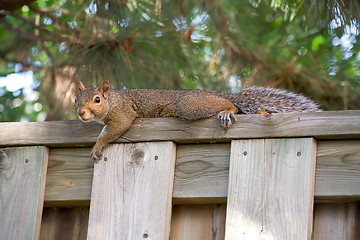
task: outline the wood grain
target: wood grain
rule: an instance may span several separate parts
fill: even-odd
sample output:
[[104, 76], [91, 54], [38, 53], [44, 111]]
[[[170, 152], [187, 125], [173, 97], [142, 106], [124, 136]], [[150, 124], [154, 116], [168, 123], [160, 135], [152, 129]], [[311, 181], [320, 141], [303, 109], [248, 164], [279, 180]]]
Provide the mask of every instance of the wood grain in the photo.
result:
[[1, 239], [11, 240], [24, 239], [38, 239], [40, 232], [41, 218], [43, 206], [47, 164], [48, 164], [48, 149], [45, 147], [18, 147], [14, 148], [6, 148], [1, 150], [0, 155], [0, 216], [1, 222], [0, 227]]
[[[172, 214], [170, 240], [206, 239], [219, 240], [224, 239], [225, 233], [225, 222], [226, 204], [212, 204], [210, 205], [179, 205], [173, 206]], [[340, 239], [347, 240], [353, 240], [360, 239], [360, 230], [358, 226], [360, 218], [360, 208], [359, 203], [354, 202], [350, 203], [319, 203], [315, 204], [314, 213], [314, 229], [313, 240], [336, 240]], [[64, 239], [71, 240], [86, 240], [89, 211], [89, 207], [65, 208], [59, 208], [44, 208], [43, 213], [41, 228], [40, 240], [60, 240]]]
[[81, 205], [89, 206], [90, 200], [93, 175], [94, 162], [90, 155], [90, 148], [55, 148], [50, 150], [45, 196], [45, 205], [47, 206], [51, 201], [51, 206], [83, 206]]
[[170, 231], [171, 204], [175, 163], [175, 144], [171, 142], [164, 142], [158, 143], [121, 144], [114, 144], [104, 150], [104, 154], [108, 161], [102, 161], [95, 165], [91, 199], [88, 235], [88, 239], [168, 239]]
[[178, 145], [177, 150], [173, 198], [175, 203], [187, 203], [226, 202], [228, 180], [230, 153], [230, 144], [193, 144], [191, 145]]
[[[177, 204], [192, 203], [226, 203], [230, 156], [230, 144], [187, 144], [177, 146], [176, 164], [174, 185], [173, 202]], [[317, 201], [329, 202], [338, 201], [354, 201], [360, 198], [360, 140], [350, 140], [348, 141], [318, 141], [315, 195]], [[89, 205], [91, 190], [91, 184], [93, 172], [93, 160], [88, 156], [91, 148], [56, 148], [50, 149], [49, 164], [45, 196], [45, 205], [50, 206], [78, 206]]]
[[[137, 119], [130, 130], [117, 140], [117, 142], [173, 141], [177, 143], [212, 142], [229, 142], [234, 139], [290, 137], [314, 137], [318, 139], [360, 139], [360, 110], [355, 111], [343, 111], [308, 113], [272, 114], [237, 115], [238, 121], [229, 128], [222, 128], [218, 118], [212, 118], [195, 121], [187, 121], [176, 118], [159, 118]], [[102, 125], [95, 123], [83, 123], [79, 121], [64, 121], [56, 122], [0, 123], [0, 138], [5, 140], [0, 142], [0, 146], [41, 145], [46, 145], [51, 147], [58, 146], [89, 146], [93, 145], [101, 131]]]
[[89, 207], [78, 207], [74, 208], [44, 208], [41, 227], [40, 240], [85, 240], [87, 235], [89, 212]]
[[355, 202], [351, 203], [321, 203], [315, 205], [314, 212], [314, 233], [313, 240], [355, 240], [360, 239], [360, 231], [359, 227], [360, 221], [360, 204]]
[[318, 199], [328, 199], [335, 195], [334, 200], [342, 201], [346, 199], [351, 200], [359, 199], [360, 193], [360, 140], [354, 140], [352, 141], [327, 141], [319, 142], [318, 147], [315, 193]]
[[225, 222], [226, 204], [214, 204], [212, 205], [178, 205], [173, 207], [172, 219], [171, 224], [171, 229], [170, 240], [203, 240], [201, 239], [223, 240], [225, 235]]
[[316, 142], [311, 138], [295, 139], [277, 139], [237, 140], [232, 142], [229, 178], [228, 200], [226, 218], [226, 228], [225, 239], [229, 240], [250, 239], [297, 239], [302, 240], [311, 238], [312, 229], [315, 174]]

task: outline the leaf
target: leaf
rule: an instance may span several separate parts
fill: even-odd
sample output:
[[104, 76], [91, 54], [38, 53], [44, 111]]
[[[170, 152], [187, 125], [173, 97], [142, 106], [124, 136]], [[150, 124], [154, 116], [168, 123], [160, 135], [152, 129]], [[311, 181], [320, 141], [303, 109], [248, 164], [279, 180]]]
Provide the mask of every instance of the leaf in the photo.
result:
[[325, 41], [324, 37], [321, 35], [319, 35], [313, 39], [312, 42], [312, 46], [311, 44], [312, 50], [316, 51], [318, 50], [320, 45], [324, 43]]

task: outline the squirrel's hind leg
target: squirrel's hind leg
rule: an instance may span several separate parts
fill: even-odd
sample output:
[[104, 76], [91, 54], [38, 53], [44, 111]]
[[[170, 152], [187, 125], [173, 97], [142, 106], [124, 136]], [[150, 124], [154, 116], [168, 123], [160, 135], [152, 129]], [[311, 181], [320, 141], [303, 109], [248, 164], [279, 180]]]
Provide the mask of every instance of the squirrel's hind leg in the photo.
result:
[[216, 116], [221, 119], [222, 126], [227, 127], [231, 125], [236, 120], [235, 113], [237, 112], [237, 108], [229, 101], [216, 95], [206, 94], [201, 92], [182, 96], [176, 103], [176, 116], [189, 120], [193, 120], [211, 117]]

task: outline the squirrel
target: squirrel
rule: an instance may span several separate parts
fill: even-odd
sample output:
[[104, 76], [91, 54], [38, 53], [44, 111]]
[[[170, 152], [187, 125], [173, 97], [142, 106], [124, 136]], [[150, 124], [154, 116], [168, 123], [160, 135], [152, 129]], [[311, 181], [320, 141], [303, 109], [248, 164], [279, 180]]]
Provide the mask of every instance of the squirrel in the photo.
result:
[[136, 118], [169, 117], [177, 117], [189, 120], [193, 120], [217, 116], [220, 120], [222, 126], [228, 127], [237, 120], [235, 114], [278, 113], [307, 112], [322, 111], [317, 104], [305, 96], [281, 89], [258, 87], [253, 87], [245, 88], [237, 93], [231, 94], [224, 94], [213, 91], [203, 90], [174, 90], [152, 89], [136, 89], [114, 90], [110, 89], [110, 82], [105, 79], [98, 88], [86, 88], [83, 83], [79, 81], [79, 91], [76, 96], [75, 103], [76, 111], [79, 118], [84, 122], [96, 121], [105, 125], [96, 142], [91, 152], [92, 157], [96, 162], [102, 159], [102, 150], [105, 145], [115, 140], [121, 136], [129, 129]]

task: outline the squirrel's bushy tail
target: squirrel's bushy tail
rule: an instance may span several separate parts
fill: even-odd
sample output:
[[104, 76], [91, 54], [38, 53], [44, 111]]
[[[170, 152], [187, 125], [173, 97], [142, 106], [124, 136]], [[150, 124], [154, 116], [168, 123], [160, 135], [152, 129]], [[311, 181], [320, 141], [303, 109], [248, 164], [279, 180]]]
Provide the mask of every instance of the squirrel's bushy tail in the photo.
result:
[[222, 96], [233, 103], [238, 109], [238, 113], [249, 114], [255, 114], [260, 110], [264, 110], [270, 113], [302, 112], [311, 112], [322, 111], [319, 107], [319, 105], [310, 99], [300, 94], [296, 94], [287, 90], [270, 88], [258, 87], [250, 87], [242, 90], [238, 93], [234, 94], [229, 94]]

